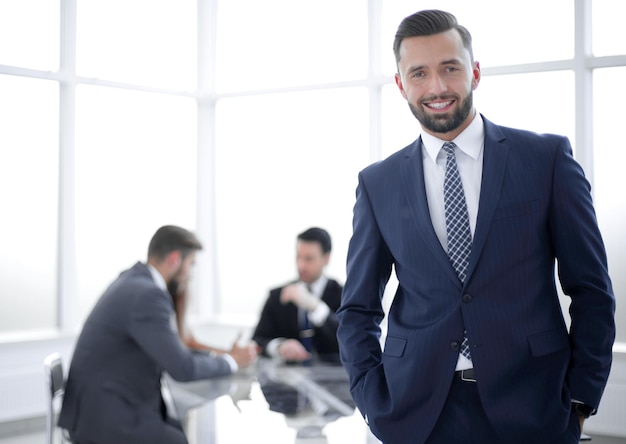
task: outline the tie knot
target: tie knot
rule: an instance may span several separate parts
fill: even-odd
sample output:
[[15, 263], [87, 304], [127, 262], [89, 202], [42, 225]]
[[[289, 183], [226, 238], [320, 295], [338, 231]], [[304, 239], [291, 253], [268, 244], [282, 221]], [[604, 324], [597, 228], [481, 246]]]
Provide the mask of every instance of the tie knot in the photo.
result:
[[453, 156], [454, 154], [454, 149], [456, 148], [456, 144], [452, 142], [445, 142], [442, 148], [448, 157]]

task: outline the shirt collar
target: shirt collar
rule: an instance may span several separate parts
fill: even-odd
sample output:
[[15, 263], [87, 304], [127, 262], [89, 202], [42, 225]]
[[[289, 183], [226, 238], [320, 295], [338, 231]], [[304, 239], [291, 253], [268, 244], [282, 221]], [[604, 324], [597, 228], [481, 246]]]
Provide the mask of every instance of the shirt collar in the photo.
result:
[[328, 280], [327, 276], [322, 275], [319, 279], [309, 284], [311, 288], [313, 294], [317, 296], [321, 296], [327, 284]]
[[149, 264], [147, 264], [147, 266], [150, 272], [157, 287], [164, 291], [167, 291], [167, 286], [166, 282], [164, 278], [161, 274], [153, 265]]
[[[458, 148], [473, 159], [477, 160], [484, 143], [484, 129], [482, 116], [477, 112], [469, 126], [452, 141], [458, 146]], [[436, 162], [437, 157], [445, 141], [423, 131], [421, 135], [423, 145], [426, 153], [432, 162]]]

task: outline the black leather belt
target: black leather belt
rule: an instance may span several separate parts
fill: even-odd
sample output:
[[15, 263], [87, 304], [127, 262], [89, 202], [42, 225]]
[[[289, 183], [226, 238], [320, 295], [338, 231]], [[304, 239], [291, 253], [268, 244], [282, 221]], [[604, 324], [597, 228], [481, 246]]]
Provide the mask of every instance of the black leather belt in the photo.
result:
[[476, 382], [476, 378], [474, 369], [473, 368], [471, 369], [462, 370], [458, 371], [455, 371], [455, 376], [465, 382], [471, 382], [475, 383]]

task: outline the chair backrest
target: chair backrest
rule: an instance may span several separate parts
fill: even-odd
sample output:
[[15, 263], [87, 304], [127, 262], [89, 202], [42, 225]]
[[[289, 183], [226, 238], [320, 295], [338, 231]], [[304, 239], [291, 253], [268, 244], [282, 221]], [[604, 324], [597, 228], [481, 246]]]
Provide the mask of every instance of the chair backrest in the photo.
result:
[[55, 352], [47, 356], [44, 360], [44, 368], [47, 379], [47, 384], [49, 391], [49, 395], [51, 399], [58, 396], [62, 396], [64, 389], [64, 379], [62, 359], [61, 355]]
[[44, 362], [44, 370], [46, 378], [46, 388], [48, 400], [46, 440], [47, 444], [52, 444], [58, 411], [57, 407], [62, 401], [64, 393], [64, 377], [62, 359], [61, 354], [54, 352], [45, 357]]

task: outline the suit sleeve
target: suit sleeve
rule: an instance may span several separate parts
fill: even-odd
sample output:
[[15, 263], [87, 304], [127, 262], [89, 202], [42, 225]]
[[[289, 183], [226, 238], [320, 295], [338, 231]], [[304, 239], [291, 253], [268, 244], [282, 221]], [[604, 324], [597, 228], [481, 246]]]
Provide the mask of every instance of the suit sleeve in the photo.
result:
[[[378, 228], [375, 216], [372, 210], [362, 172], [359, 176], [353, 219], [353, 233], [349, 246], [347, 262], [347, 278], [343, 290], [341, 306], [337, 312], [339, 324], [337, 334], [342, 362], [350, 377], [351, 391], [356, 404], [363, 415], [367, 414], [363, 387], [367, 385], [372, 392], [368, 393], [367, 399], [377, 399], [381, 402], [388, 397], [381, 361], [382, 353], [379, 340], [381, 333], [380, 324], [384, 316], [382, 298], [385, 286], [390, 276], [392, 263], [390, 254]], [[382, 410], [386, 406], [378, 405]]]
[[612, 347], [615, 336], [614, 314], [615, 310], [615, 300], [608, 272], [605, 248], [598, 227], [589, 186], [582, 169], [572, 156], [571, 148], [566, 138], [558, 152], [555, 165], [553, 203], [550, 218], [550, 228], [555, 247], [560, 281], [564, 293], [571, 298], [570, 310], [571, 322], [570, 335], [572, 355], [567, 379], [572, 398], [597, 408], [608, 378], [612, 357]]
[[292, 328], [287, 325], [289, 318], [285, 317], [286, 306], [282, 306], [279, 300], [281, 288], [271, 290], [265, 302], [258, 322], [252, 338], [261, 348], [262, 352], [267, 355], [266, 348], [269, 342], [274, 339], [279, 337], [286, 338], [293, 337], [297, 331], [287, 331], [296, 329], [295, 324]]
[[176, 380], [181, 381], [190, 381], [227, 375], [231, 373], [231, 368], [227, 361], [223, 358], [196, 352], [191, 350], [184, 345], [170, 323], [170, 317], [173, 313], [170, 300], [159, 289], [151, 289], [137, 299], [131, 309], [129, 333], [135, 342], [156, 362]]

